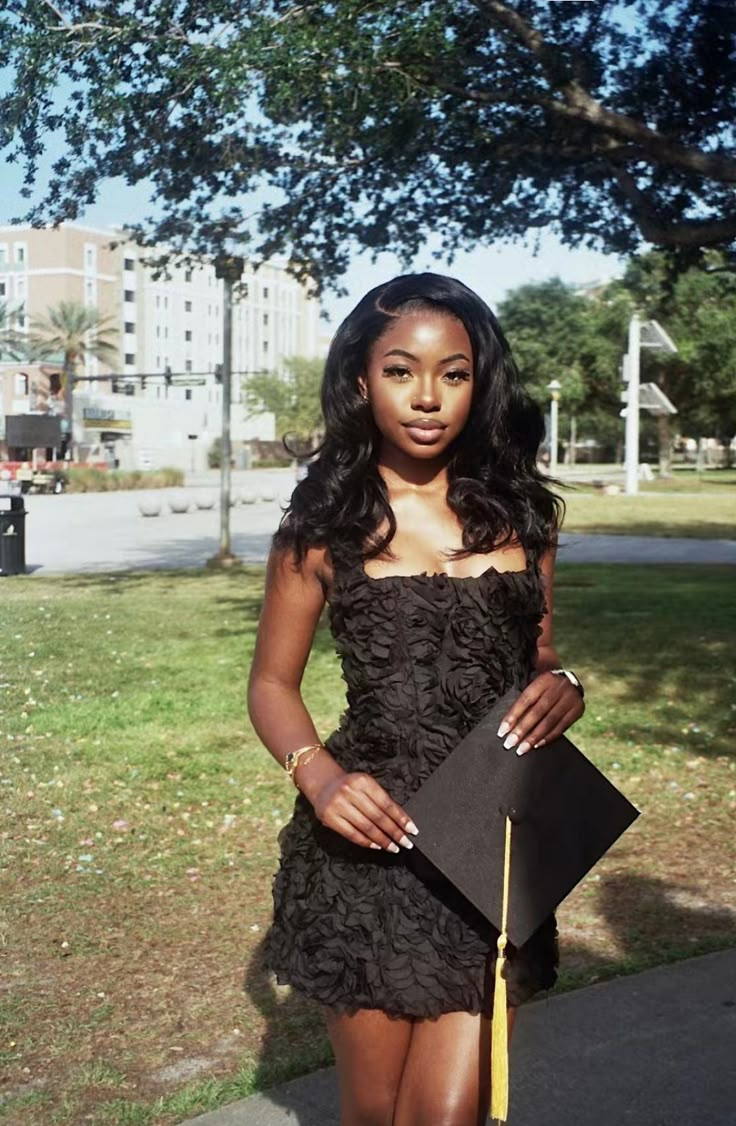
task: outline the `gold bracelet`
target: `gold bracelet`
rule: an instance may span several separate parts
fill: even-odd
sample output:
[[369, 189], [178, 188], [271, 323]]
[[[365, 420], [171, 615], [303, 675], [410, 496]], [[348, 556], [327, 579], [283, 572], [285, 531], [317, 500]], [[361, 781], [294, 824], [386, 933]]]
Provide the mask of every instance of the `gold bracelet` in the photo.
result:
[[288, 752], [285, 758], [284, 767], [287, 773], [296, 787], [295, 771], [301, 762], [302, 756], [309, 756], [303, 761], [307, 762], [323, 748], [323, 743], [317, 743], [302, 747], [294, 751]]

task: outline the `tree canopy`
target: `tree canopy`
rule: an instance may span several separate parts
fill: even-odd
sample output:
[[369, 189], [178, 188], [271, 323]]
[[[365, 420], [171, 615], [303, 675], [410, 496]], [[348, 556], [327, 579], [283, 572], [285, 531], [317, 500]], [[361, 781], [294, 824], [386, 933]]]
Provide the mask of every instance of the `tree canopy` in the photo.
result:
[[[678, 347], [676, 355], [643, 348], [641, 352], [641, 381], [657, 383], [679, 411], [671, 420], [671, 430], [692, 437], [717, 437], [727, 442], [736, 434], [736, 276], [723, 269], [723, 256], [711, 251], [706, 257], [706, 270], [690, 267], [672, 283], [668, 275], [666, 259], [660, 251], [632, 257], [622, 278], [585, 297], [558, 279], [522, 286], [510, 291], [499, 307], [499, 316], [528, 389], [543, 407], [549, 400], [548, 382], [555, 377], [561, 382], [560, 414], [563, 427], [575, 413], [581, 438], [593, 437], [606, 445], [613, 445], [623, 437], [621, 359], [628, 346], [628, 325], [635, 308], [643, 319], [659, 320]], [[657, 429], [647, 414], [642, 412], [644, 431]], [[668, 437], [661, 427], [660, 442]]]
[[[546, 0], [306, 0], [135, 0], [11, 0], [0, 14], [0, 31], [12, 80], [0, 102], [0, 151], [24, 164], [31, 222], [71, 220], [95, 199], [108, 176], [123, 176], [129, 183], [150, 180], [159, 212], [136, 228], [139, 239], [216, 254], [228, 240], [254, 256], [286, 252], [296, 272], [322, 285], [339, 279], [354, 246], [398, 252], [408, 261], [436, 235], [444, 253], [551, 227], [568, 246], [584, 244], [627, 255], [647, 241], [665, 250], [676, 272], [700, 261], [707, 248], [720, 247], [736, 265], [736, 157], [732, 148], [736, 98], [735, 6], [731, 0], [642, 0], [551, 3]], [[50, 139], [58, 152], [50, 175], [38, 191], [39, 161]]]
[[299, 357], [293, 357], [285, 362], [285, 374], [265, 373], [255, 373], [245, 378], [244, 384], [246, 408], [255, 413], [266, 411], [272, 412], [275, 416], [276, 433], [281, 438], [285, 438], [295, 452], [312, 448], [320, 439], [323, 427], [320, 394], [324, 365], [324, 360]]

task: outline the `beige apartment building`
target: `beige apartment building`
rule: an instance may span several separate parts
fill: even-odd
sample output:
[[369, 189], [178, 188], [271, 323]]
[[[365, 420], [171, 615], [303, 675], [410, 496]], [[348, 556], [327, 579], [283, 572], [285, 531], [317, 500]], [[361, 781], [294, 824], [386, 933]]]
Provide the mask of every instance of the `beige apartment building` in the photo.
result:
[[[223, 288], [210, 261], [203, 260], [189, 266], [171, 266], [164, 277], [156, 278], [143, 250], [125, 239], [123, 230], [100, 230], [69, 224], [55, 230], [0, 226], [0, 301], [8, 309], [10, 326], [22, 337], [27, 336], [32, 320], [64, 300], [96, 308], [116, 331], [117, 362], [109, 367], [90, 357], [78, 374], [80, 381], [75, 384], [74, 435], [78, 455], [134, 468], [149, 468], [164, 464], [201, 468], [221, 425], [221, 388], [215, 372], [222, 361]], [[274, 423], [271, 415], [245, 418], [241, 381], [253, 372], [281, 372], [289, 356], [318, 356], [324, 349], [317, 304], [279, 262], [268, 262], [256, 270], [246, 262], [242, 289], [233, 307], [233, 439], [236, 450], [253, 438], [274, 438]], [[22, 363], [0, 353], [0, 458], [3, 454], [4, 418], [7, 414], [64, 413], [59, 378], [62, 355], [41, 364]]]

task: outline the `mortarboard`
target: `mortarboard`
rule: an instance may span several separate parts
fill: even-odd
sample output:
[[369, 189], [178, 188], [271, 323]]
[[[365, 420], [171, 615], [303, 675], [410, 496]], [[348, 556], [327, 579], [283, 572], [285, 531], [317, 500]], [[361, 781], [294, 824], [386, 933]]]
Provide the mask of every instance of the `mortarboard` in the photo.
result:
[[628, 800], [565, 736], [521, 756], [505, 748], [497, 733], [500, 722], [520, 692], [516, 688], [497, 701], [493, 708], [466, 736], [403, 807], [420, 829], [413, 843], [499, 931], [492, 1043], [492, 1116], [505, 1121], [507, 1112], [505, 950], [507, 938], [520, 947], [640, 814]]

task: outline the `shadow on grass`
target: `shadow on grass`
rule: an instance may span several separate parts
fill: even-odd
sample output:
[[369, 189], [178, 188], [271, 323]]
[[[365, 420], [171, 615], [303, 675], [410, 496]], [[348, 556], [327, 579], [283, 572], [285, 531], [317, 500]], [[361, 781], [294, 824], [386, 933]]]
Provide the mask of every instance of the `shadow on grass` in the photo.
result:
[[[580, 943], [566, 940], [562, 932], [560, 979], [557, 989], [539, 999], [632, 973], [734, 946], [734, 913], [700, 903], [698, 889], [638, 875], [616, 875], [603, 880], [598, 895], [598, 909], [610, 929], [619, 953], [614, 957], [604, 957]], [[333, 1061], [320, 1008], [291, 991], [279, 990], [263, 967], [262, 944], [254, 954], [243, 987], [267, 1023], [255, 1078], [258, 1089], [270, 1089], [292, 1078], [329, 1066]], [[270, 1100], [287, 1111], [300, 1126], [337, 1126], [339, 1119], [337, 1085], [334, 1073], [316, 1074], [295, 1089], [288, 1085], [269, 1090]], [[309, 1045], [295, 1049], [294, 1044]]]
[[603, 518], [590, 522], [577, 521], [572, 514], [562, 527], [565, 534], [584, 535], [643, 536], [654, 538], [675, 538], [715, 540], [733, 540], [736, 536], [734, 524], [716, 520], [690, 520], [683, 522], [649, 519], [643, 513], [630, 517], [629, 522], [624, 524], [619, 521], [608, 523]]

